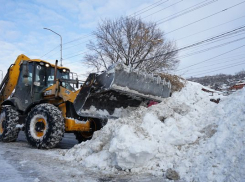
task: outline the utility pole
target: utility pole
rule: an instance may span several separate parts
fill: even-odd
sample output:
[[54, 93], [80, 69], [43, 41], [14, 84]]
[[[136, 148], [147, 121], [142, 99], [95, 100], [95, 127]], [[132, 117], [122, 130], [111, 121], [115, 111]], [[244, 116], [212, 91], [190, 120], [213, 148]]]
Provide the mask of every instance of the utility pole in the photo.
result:
[[59, 36], [60, 36], [61, 43], [60, 46], [60, 51], [61, 55], [60, 59], [61, 65], [59, 66], [63, 66], [62, 63], [62, 36], [56, 32], [48, 28], [43, 28], [50, 31], [58, 35]]

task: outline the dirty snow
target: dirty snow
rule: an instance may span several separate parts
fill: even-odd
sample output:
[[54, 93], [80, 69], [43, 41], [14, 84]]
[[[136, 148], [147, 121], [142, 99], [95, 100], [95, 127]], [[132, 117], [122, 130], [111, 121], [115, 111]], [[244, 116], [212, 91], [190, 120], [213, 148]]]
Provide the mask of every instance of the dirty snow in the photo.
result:
[[222, 98], [221, 102], [217, 104], [210, 102], [210, 96], [208, 93], [201, 91], [202, 87], [199, 83], [187, 82], [186, 86], [179, 92], [174, 93], [172, 97], [165, 99], [162, 103], [153, 106], [149, 108], [141, 107], [122, 118], [115, 120], [109, 120], [106, 126], [99, 131], [95, 132], [92, 140], [77, 145], [73, 148], [64, 153], [64, 159], [73, 162], [78, 163], [82, 166], [96, 170], [112, 173], [120, 171], [124, 171], [134, 173], [150, 173], [154, 175], [164, 175], [169, 168], [173, 169], [179, 173], [181, 180], [188, 181], [245, 181], [245, 153], [244, 149], [245, 139], [245, 123], [245, 89], [241, 90], [226, 98]]

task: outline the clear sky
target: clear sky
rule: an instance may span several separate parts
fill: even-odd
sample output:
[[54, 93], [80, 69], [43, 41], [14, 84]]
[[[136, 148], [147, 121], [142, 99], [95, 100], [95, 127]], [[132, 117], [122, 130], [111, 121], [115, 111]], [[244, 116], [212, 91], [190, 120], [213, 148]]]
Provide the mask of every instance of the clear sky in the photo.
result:
[[81, 75], [87, 73], [88, 69], [82, 64], [87, 42], [92, 38], [91, 33], [95, 30], [98, 23], [101, 19], [108, 18], [112, 19], [122, 16], [136, 16], [141, 18], [146, 21], [154, 21], [159, 23], [159, 28], [163, 30], [166, 34], [167, 39], [176, 41], [178, 49], [192, 44], [233, 30], [239, 28], [240, 32], [221, 38], [214, 42], [210, 42], [188, 49], [179, 52], [180, 65], [175, 73], [185, 77], [210, 75], [220, 73], [224, 73], [233, 74], [243, 69], [245, 65], [245, 47], [240, 47], [245, 45], [244, 32], [242, 26], [245, 26], [245, 1], [241, 0], [153, 0], [48, 0], [0, 0], [0, 68], [5, 74], [7, 69], [15, 60], [19, 54], [24, 54], [31, 58], [40, 58], [54, 63], [56, 59], [60, 60], [60, 53], [59, 48], [60, 42], [60, 38], [52, 32], [43, 29], [44, 27], [49, 28], [63, 36], [63, 65], [67, 67]]

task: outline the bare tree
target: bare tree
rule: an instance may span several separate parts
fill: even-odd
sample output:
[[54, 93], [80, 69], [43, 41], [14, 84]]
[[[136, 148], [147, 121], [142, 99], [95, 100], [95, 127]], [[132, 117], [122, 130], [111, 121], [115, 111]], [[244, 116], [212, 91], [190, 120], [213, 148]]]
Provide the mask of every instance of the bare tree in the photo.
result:
[[139, 19], [127, 17], [123, 17], [115, 20], [105, 20], [99, 24], [97, 30], [93, 34], [96, 38], [95, 42], [90, 41], [87, 47], [91, 52], [85, 55], [85, 59], [87, 64], [97, 69], [97, 71], [105, 68], [106, 69], [112, 64], [118, 62], [122, 62], [126, 65], [129, 65], [133, 68], [143, 70], [147, 72], [160, 72], [175, 69], [179, 62], [177, 58], [177, 54], [176, 47], [175, 43], [171, 41], [167, 41], [165, 37], [163, 32], [157, 27], [155, 23], [148, 22], [144, 22]]

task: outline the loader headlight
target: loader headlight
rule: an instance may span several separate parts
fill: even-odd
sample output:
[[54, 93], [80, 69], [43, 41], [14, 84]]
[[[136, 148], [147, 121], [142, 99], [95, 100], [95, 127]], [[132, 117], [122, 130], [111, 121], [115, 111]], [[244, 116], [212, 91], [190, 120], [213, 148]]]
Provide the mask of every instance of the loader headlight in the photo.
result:
[[67, 69], [62, 69], [62, 72], [67, 73], [71, 72]]
[[49, 64], [45, 64], [46, 68], [47, 67], [51, 66]]

